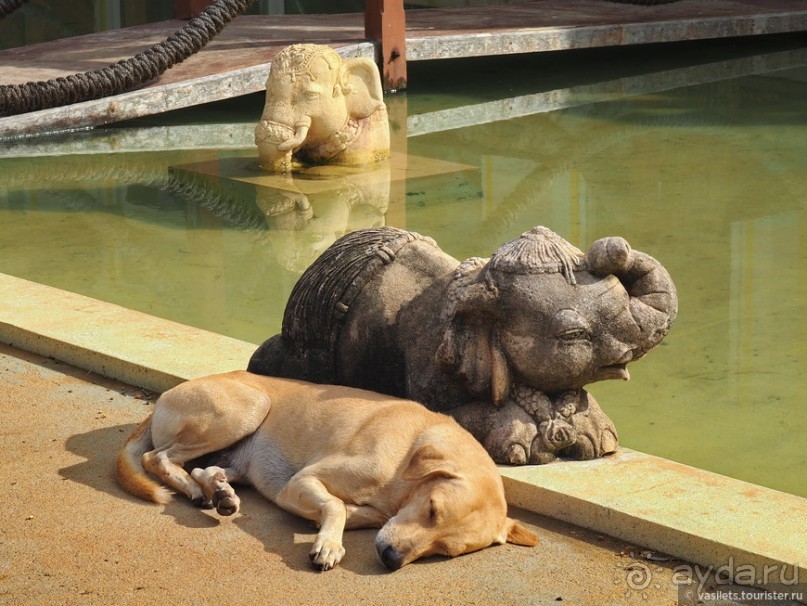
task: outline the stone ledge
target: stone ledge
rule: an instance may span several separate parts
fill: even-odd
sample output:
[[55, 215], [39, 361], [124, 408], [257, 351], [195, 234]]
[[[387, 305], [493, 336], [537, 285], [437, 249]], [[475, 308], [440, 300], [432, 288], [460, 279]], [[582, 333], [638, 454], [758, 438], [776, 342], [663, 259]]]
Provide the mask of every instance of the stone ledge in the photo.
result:
[[209, 374], [245, 368], [256, 345], [181, 324], [80, 295], [0, 273], [0, 341], [31, 352], [61, 360], [79, 368], [90, 370], [125, 383], [161, 393], [184, 380]]
[[[803, 530], [807, 525], [807, 499], [773, 490], [623, 448], [616, 455], [595, 461], [558, 463], [543, 466], [501, 467], [509, 504], [647, 547], [707, 567], [729, 566], [733, 572], [751, 566], [757, 574], [787, 566], [786, 579], [794, 578], [794, 567], [803, 567], [807, 561]], [[245, 367], [255, 345], [187, 326], [72, 293], [6, 275], [0, 274], [0, 342], [56, 359], [140, 387], [161, 392], [186, 379]]]
[[621, 447], [615, 455], [598, 460], [522, 467], [501, 467], [509, 504], [612, 536], [716, 570], [728, 566], [727, 570], [747, 572], [749, 565], [758, 576], [768, 568], [771, 580], [784, 570], [786, 580], [793, 579], [796, 572], [807, 564], [807, 547], [803, 530], [807, 525], [807, 499], [770, 489]]

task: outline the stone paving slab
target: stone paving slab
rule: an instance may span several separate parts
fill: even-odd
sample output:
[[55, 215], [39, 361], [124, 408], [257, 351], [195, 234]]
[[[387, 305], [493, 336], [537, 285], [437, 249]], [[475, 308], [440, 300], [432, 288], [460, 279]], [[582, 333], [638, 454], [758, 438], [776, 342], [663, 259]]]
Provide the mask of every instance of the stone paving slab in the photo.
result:
[[55, 358], [118, 380], [157, 392], [162, 392], [190, 378], [245, 368], [256, 345], [194, 328], [77, 294], [7, 275], [0, 274], [0, 327], [0, 342], [13, 345], [24, 350]]
[[742, 567], [755, 572], [754, 582], [765, 585], [765, 569], [771, 571], [768, 580], [785, 581], [799, 577], [807, 588], [807, 573], [803, 569], [807, 560], [807, 499], [745, 482], [625, 448], [613, 456], [583, 463], [569, 462], [562, 465], [501, 467], [510, 504], [628, 540], [717, 569], [727, 565], [736, 570]]

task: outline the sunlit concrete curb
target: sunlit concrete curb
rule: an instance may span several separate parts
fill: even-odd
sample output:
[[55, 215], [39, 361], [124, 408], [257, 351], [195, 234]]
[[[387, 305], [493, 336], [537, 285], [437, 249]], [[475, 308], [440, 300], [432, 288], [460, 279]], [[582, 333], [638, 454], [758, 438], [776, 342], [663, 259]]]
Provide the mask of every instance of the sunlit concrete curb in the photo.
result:
[[[501, 467], [509, 504], [581, 526], [704, 566], [713, 572], [722, 566], [726, 577], [744, 574], [739, 580], [747, 584], [761, 584], [766, 573], [771, 584], [796, 578], [804, 572], [793, 569], [807, 564], [807, 544], [803, 530], [807, 527], [807, 499], [772, 490], [623, 448], [616, 455], [595, 461], [557, 463], [541, 466]], [[158, 393], [186, 379], [245, 367], [255, 345], [168, 321], [121, 307], [0, 273], [0, 342], [62, 361]]]
[[256, 345], [180, 324], [80, 295], [6, 275], [0, 275], [0, 341], [37, 354], [54, 358], [120, 381], [157, 392], [162, 392], [184, 380], [213, 373], [245, 368]]
[[807, 562], [807, 543], [804, 530], [807, 526], [807, 499], [745, 482], [650, 455], [622, 448], [616, 455], [591, 461], [519, 467], [500, 467], [510, 504], [613, 536], [716, 570], [722, 568], [723, 579], [743, 575], [739, 580], [747, 584], [785, 584], [798, 577]]

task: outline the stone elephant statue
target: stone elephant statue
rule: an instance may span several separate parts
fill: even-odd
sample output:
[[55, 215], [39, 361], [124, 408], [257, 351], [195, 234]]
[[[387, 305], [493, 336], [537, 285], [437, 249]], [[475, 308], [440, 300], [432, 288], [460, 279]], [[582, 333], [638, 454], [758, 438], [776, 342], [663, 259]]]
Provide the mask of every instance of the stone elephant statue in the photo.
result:
[[432, 239], [386, 226], [350, 233], [333, 243], [302, 276], [289, 297], [281, 333], [262, 343], [248, 364], [252, 372], [361, 387], [419, 401], [432, 409], [450, 414], [479, 439], [499, 464], [547, 463], [555, 458], [590, 459], [616, 451], [618, 441], [616, 429], [584, 386], [595, 381], [630, 378], [626, 365], [647, 353], [663, 340], [677, 314], [677, 294], [670, 275], [655, 258], [633, 249], [619, 236], [597, 240], [585, 254], [545, 227], [536, 227], [497, 249], [489, 259], [473, 258], [460, 262], [440, 250]]
[[369, 58], [344, 59], [330, 47], [324, 45], [300, 44], [284, 48], [272, 61], [270, 73], [266, 83], [266, 103], [260, 120], [255, 129], [255, 138], [261, 166], [268, 171], [289, 172], [295, 168], [295, 163], [354, 165], [366, 164], [389, 156], [389, 125], [378, 69]]

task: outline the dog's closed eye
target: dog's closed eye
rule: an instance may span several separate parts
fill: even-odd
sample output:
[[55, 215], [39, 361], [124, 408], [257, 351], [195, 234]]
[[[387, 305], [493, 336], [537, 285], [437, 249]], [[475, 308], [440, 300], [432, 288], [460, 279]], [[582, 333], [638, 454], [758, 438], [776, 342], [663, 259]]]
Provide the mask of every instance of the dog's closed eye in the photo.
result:
[[436, 524], [440, 521], [441, 515], [440, 510], [436, 503], [434, 499], [430, 499], [429, 512], [429, 519], [432, 524]]

